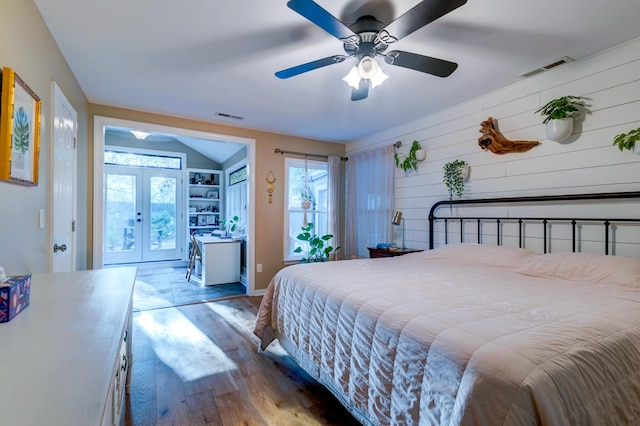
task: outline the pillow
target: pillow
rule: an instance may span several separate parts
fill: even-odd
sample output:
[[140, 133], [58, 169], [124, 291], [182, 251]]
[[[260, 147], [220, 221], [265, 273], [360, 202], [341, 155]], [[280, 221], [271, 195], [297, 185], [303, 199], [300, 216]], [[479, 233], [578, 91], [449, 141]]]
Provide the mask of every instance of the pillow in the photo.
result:
[[429, 251], [423, 252], [423, 257], [429, 259], [435, 259], [448, 260], [473, 265], [486, 265], [509, 269], [521, 266], [527, 257], [532, 256], [536, 256], [536, 254], [530, 250], [514, 247], [475, 244], [469, 243], [459, 243], [442, 246]]
[[523, 265], [515, 269], [515, 272], [527, 275], [574, 281], [584, 281], [600, 283], [614, 283], [636, 288], [640, 288], [640, 260], [621, 256], [613, 256], [585, 253], [570, 253], [558, 252], [531, 256], [526, 259]]

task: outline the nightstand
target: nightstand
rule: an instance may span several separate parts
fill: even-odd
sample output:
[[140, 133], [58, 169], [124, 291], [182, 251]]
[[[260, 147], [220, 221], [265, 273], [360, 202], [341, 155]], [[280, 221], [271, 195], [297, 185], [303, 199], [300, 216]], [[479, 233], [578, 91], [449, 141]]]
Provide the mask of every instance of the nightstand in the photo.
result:
[[397, 256], [401, 256], [410, 253], [414, 253], [424, 251], [421, 249], [404, 248], [404, 249], [400, 248], [393, 250], [380, 249], [372, 247], [368, 247], [369, 252], [370, 254], [370, 258], [393, 257]]

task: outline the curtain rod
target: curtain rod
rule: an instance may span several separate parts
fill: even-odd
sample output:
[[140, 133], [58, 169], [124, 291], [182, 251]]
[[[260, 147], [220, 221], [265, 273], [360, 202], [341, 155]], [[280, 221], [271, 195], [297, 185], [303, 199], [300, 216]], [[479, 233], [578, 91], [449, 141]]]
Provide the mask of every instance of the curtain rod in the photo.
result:
[[[324, 155], [316, 154], [299, 152], [282, 150], [278, 148], [274, 149], [274, 153], [283, 155], [286, 154], [290, 154], [303, 156], [307, 156], [321, 158], [328, 159], [328, 155]], [[348, 157], [339, 157], [344, 161], [348, 161]]]

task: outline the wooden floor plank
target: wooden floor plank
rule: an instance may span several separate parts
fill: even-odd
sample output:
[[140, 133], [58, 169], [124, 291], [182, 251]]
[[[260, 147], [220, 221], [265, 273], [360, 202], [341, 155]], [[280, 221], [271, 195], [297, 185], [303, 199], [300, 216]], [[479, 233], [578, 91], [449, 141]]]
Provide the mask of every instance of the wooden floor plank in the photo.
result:
[[264, 352], [258, 353], [258, 340], [252, 332], [260, 298], [242, 297], [228, 300], [145, 311], [135, 315], [144, 315], [137, 324], [134, 319], [133, 340], [134, 362], [132, 368], [131, 394], [127, 398], [125, 425], [230, 425], [359, 425], [356, 421], [328, 390], [309, 377], [275, 342]]

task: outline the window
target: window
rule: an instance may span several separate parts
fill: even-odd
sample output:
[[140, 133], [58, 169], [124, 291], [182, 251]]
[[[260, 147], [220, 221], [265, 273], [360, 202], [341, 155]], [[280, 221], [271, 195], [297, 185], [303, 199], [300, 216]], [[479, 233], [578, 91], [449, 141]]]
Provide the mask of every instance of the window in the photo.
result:
[[291, 261], [300, 260], [301, 256], [293, 251], [304, 243], [295, 239], [303, 227], [305, 211], [302, 205], [305, 199], [310, 200], [310, 207], [306, 210], [307, 222], [314, 224], [314, 232], [319, 235], [328, 234], [328, 213], [330, 209], [328, 194], [328, 171], [327, 162], [290, 158], [285, 158], [285, 222], [284, 261]]
[[238, 215], [237, 229], [233, 232], [236, 234], [244, 234], [246, 230], [247, 218], [247, 172], [246, 161], [242, 161], [228, 168], [226, 173], [227, 179], [225, 217], [227, 220]]
[[229, 174], [229, 184], [230, 186], [243, 182], [247, 180], [247, 171], [246, 164], [239, 169]]
[[180, 170], [182, 169], [182, 158], [165, 155], [137, 152], [132, 151], [128, 152], [105, 150], [104, 155], [104, 163], [107, 165], [114, 165], [138, 167], [151, 168], [158, 168]]

